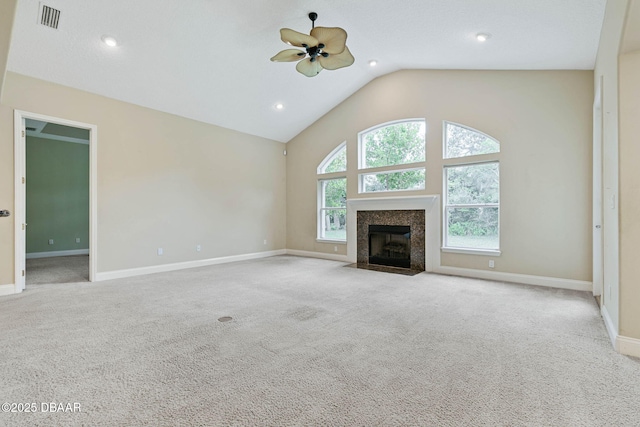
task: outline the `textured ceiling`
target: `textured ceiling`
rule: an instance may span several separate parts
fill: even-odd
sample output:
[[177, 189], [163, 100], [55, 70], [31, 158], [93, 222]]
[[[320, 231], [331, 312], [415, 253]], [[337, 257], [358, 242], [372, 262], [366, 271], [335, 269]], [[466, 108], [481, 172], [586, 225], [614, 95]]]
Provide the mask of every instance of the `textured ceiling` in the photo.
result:
[[[8, 70], [136, 104], [279, 141], [286, 142], [374, 78], [401, 69], [593, 69], [606, 0], [307, 0], [43, 0], [44, 4], [61, 10], [59, 29], [55, 30], [38, 24], [39, 1], [19, 0], [8, 64]], [[285, 26], [307, 34], [311, 27], [307, 14], [312, 11], [318, 12], [317, 26], [340, 26], [349, 33], [347, 44], [356, 59], [354, 66], [334, 71], [323, 70], [317, 77], [308, 78], [295, 71], [295, 63], [271, 63], [269, 58], [287, 46], [279, 40], [279, 29]], [[113, 35], [121, 45], [115, 48], [106, 47], [101, 41], [102, 35]], [[477, 42], [474, 36], [480, 32], [492, 34], [484, 45]], [[378, 59], [379, 65], [373, 69], [367, 65], [370, 59]], [[286, 106], [282, 111], [275, 110], [274, 105], [280, 102]]]

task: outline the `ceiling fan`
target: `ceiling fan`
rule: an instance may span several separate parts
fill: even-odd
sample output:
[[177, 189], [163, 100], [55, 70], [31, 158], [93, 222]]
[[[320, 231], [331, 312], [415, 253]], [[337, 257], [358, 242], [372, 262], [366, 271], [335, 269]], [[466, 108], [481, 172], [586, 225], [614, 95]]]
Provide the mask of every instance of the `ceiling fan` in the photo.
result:
[[296, 70], [307, 77], [312, 77], [318, 75], [322, 69], [334, 70], [352, 65], [355, 60], [346, 45], [347, 32], [343, 29], [336, 27], [314, 27], [318, 14], [312, 11], [308, 16], [312, 23], [312, 28], [310, 36], [287, 28], [280, 29], [281, 40], [290, 45], [302, 48], [306, 51], [295, 49], [285, 49], [271, 58], [272, 62], [293, 62], [297, 61]]

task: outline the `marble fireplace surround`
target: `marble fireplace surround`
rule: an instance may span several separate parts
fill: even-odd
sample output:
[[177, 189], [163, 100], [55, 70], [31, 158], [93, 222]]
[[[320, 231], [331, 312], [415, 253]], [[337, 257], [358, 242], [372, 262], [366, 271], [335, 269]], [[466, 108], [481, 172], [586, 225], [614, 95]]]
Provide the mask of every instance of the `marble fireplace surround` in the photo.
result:
[[420, 210], [425, 210], [425, 271], [433, 271], [440, 266], [440, 208], [438, 195], [428, 195], [424, 196], [409, 196], [374, 198], [347, 199], [347, 258], [349, 262], [357, 263], [357, 211], [364, 211]]

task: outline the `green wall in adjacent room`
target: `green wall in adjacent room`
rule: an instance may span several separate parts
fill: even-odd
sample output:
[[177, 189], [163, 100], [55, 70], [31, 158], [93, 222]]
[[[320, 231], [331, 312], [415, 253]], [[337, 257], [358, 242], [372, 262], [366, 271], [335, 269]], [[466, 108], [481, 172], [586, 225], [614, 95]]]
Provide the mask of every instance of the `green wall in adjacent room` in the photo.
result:
[[[27, 223], [26, 254], [44, 252], [89, 249], [89, 145], [27, 136], [26, 147], [27, 166], [26, 217]], [[48, 245], [49, 239], [53, 239], [54, 245]], [[76, 238], [80, 238], [80, 243], [76, 243]]]

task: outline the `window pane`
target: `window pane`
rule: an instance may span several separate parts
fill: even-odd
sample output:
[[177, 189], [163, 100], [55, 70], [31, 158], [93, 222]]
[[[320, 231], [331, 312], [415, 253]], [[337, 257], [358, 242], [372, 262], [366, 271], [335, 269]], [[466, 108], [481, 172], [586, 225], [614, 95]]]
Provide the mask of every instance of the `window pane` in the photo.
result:
[[425, 188], [425, 169], [414, 170], [373, 174], [362, 174], [362, 192], [369, 192], [407, 190], [420, 190]]
[[487, 163], [481, 164], [450, 167], [446, 167], [447, 183], [447, 204], [478, 204], [499, 203], [499, 167], [498, 163]]
[[483, 154], [496, 153], [500, 151], [500, 143], [487, 135], [469, 128], [449, 123], [445, 123], [445, 153], [444, 158], [452, 158]]
[[339, 151], [335, 153], [329, 158], [324, 160], [319, 169], [318, 172], [320, 174], [346, 171], [347, 160], [346, 153], [346, 145], [344, 145]]
[[323, 190], [323, 203], [322, 207], [326, 208], [331, 207], [346, 207], [346, 178], [339, 178], [341, 179], [322, 180]]
[[361, 154], [362, 163], [361, 168], [369, 168], [412, 163], [425, 161], [425, 121], [414, 121], [412, 122], [404, 122], [378, 128], [361, 135], [361, 150], [364, 150]]
[[499, 249], [499, 208], [495, 207], [472, 207], [468, 208], [447, 208], [447, 226], [446, 247], [466, 248], [485, 249]]
[[322, 221], [321, 234], [320, 238], [330, 240], [346, 240], [346, 209], [322, 209], [321, 212], [322, 217], [321, 220]]

